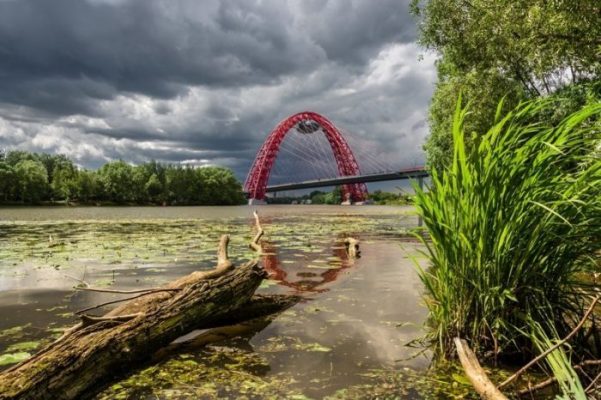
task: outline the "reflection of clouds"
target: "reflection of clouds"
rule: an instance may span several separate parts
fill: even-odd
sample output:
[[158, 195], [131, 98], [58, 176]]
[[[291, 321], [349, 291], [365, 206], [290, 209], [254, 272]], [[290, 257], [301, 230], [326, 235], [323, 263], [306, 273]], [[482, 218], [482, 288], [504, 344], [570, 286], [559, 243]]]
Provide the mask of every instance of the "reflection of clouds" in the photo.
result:
[[[422, 287], [412, 258], [420, 246], [412, 243], [404, 244], [402, 249], [397, 242], [362, 243], [362, 258], [356, 261], [355, 267], [331, 284], [329, 292], [316, 297], [314, 301], [296, 307], [290, 312], [299, 317], [290, 319], [285, 316], [275, 320], [273, 324], [253, 339], [254, 347], [260, 351], [262, 342], [271, 337], [297, 337], [304, 343], [319, 343], [333, 350], [327, 353], [303, 352], [290, 359], [286, 352], [269, 355], [276, 358], [270, 363], [275, 373], [284, 371], [308, 380], [316, 375], [325, 374], [330, 367], [330, 362], [334, 363], [337, 375], [345, 376], [359, 373], [368, 369], [399, 365], [421, 368], [430, 363], [423, 356], [400, 363], [394, 363], [414, 355], [418, 350], [403, 345], [423, 334], [422, 327], [428, 312], [422, 304], [421, 295]], [[397, 323], [410, 323], [402, 327], [396, 327]]]
[[[404, 250], [398, 251], [398, 244], [378, 244], [364, 245], [363, 258], [358, 261], [358, 279], [350, 279], [347, 284], [352, 290], [343, 293], [356, 300], [356, 307], [349, 307], [342, 302], [328, 302], [327, 306], [333, 306], [335, 311], [339, 310], [352, 320], [358, 319], [355, 323], [346, 324], [349, 336], [370, 349], [364, 353], [374, 354], [380, 362], [387, 364], [408, 356], [408, 347], [393, 347], [392, 344], [403, 344], [421, 335], [421, 327], [427, 314], [426, 310], [421, 304], [421, 284], [412, 260], [403, 256], [415, 249], [413, 245], [406, 245]], [[415, 325], [414, 329], [403, 329], [383, 324], [388, 321], [395, 323], [411, 323]]]
[[71, 281], [58, 271], [50, 268], [37, 268], [27, 262], [23, 264], [5, 271], [0, 276], [0, 291], [15, 290], [17, 294], [19, 290], [42, 288], [46, 290], [71, 289], [77, 282]]

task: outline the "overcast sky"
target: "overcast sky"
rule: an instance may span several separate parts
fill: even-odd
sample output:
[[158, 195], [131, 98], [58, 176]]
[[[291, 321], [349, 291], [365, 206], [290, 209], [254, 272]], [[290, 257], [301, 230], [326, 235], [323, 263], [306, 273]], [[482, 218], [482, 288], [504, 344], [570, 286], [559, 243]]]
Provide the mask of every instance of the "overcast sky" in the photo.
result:
[[0, 0], [0, 148], [67, 154], [80, 165], [94, 168], [113, 158], [135, 163], [153, 159], [161, 161], [231, 166], [243, 180], [258, 148], [271, 129], [286, 116], [309, 109], [323, 114], [357, 141], [363, 140], [374, 153], [401, 166], [419, 164], [423, 159], [422, 145], [427, 134], [427, 109], [435, 81], [434, 57], [416, 45], [416, 23], [408, 8], [409, 0], [256, 0]]

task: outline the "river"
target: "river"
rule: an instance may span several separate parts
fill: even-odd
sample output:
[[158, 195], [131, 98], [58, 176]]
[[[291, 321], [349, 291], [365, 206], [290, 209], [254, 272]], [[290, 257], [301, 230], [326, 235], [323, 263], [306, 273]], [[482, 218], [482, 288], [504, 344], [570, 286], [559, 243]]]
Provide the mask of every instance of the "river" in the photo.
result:
[[[410, 232], [418, 223], [411, 207], [349, 206], [254, 206], [259, 212], [271, 254], [262, 260], [272, 277], [261, 285], [259, 293], [299, 293], [305, 300], [273, 318], [223, 331], [219, 340], [205, 332], [193, 332], [191, 340], [101, 390], [95, 397], [104, 399], [121, 398], [364, 398], [377, 395], [377, 391], [412, 398], [423, 398], [434, 389], [422, 378], [431, 361], [428, 350], [410, 344], [423, 337], [426, 314], [416, 265], [424, 266], [423, 249]], [[3, 368], [31, 354], [76, 321], [75, 311], [113, 299], [118, 295], [77, 291], [72, 288], [83, 280], [96, 287], [130, 289], [156, 286], [195, 270], [205, 270], [214, 267], [216, 244], [221, 233], [231, 234], [230, 257], [238, 264], [253, 256], [247, 248], [253, 224], [251, 207], [160, 207], [0, 208], [0, 349]], [[342, 241], [347, 235], [361, 239], [361, 256], [357, 261], [347, 260]]]

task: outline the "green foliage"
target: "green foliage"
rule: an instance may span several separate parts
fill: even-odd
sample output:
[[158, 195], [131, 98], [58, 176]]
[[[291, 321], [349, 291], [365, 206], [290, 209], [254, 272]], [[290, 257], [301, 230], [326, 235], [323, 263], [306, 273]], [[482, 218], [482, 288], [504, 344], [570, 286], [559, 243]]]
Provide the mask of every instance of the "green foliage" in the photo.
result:
[[202, 186], [203, 204], [216, 205], [216, 204], [227, 205], [232, 205], [244, 203], [244, 196], [240, 186], [232, 171], [224, 168], [214, 167], [205, 167], [193, 171], [197, 174], [198, 183]]
[[342, 188], [338, 185], [330, 192], [325, 192], [318, 190], [313, 191], [307, 195], [287, 197], [289, 196], [277, 196], [269, 198], [269, 203], [274, 204], [290, 204], [303, 203], [318, 204], [339, 205], [342, 201]]
[[39, 202], [46, 194], [48, 190], [48, 177], [47, 172], [43, 164], [39, 161], [24, 159], [16, 164], [14, 168], [16, 178], [15, 183], [16, 183], [14, 191], [18, 199], [24, 202], [32, 203]]
[[102, 166], [98, 171], [99, 179], [103, 188], [104, 193], [113, 201], [120, 203], [129, 202], [133, 202], [135, 190], [133, 175], [134, 170], [132, 166], [122, 161], [112, 161]]
[[52, 197], [57, 200], [68, 200], [77, 196], [77, 169], [70, 160], [66, 160], [66, 162], [60, 164], [54, 165], [53, 172], [50, 176], [52, 177], [51, 181]]
[[402, 193], [398, 193], [384, 192], [380, 190], [376, 190], [369, 194], [368, 198], [378, 205], [401, 205], [410, 204], [411, 200], [410, 196]]
[[38, 203], [44, 201], [108, 202], [118, 204], [167, 204], [190, 205], [224, 205], [243, 204], [245, 200], [241, 185], [229, 169], [216, 167], [196, 168], [160, 164], [154, 161], [135, 166], [122, 161], [112, 161], [104, 165], [97, 171], [79, 169], [63, 155], [52, 155], [14, 151], [0, 154], [0, 203]]
[[88, 202], [100, 198], [104, 196], [104, 192], [102, 190], [102, 186], [98, 179], [98, 175], [93, 171], [86, 170], [78, 171], [76, 181], [76, 198], [83, 202]]
[[[587, 88], [599, 81], [601, 62], [598, 37], [601, 37], [601, 17], [597, 0], [583, 0], [551, 2], [543, 0], [502, 0], [498, 1], [474, 0], [463, 2], [448, 0], [412, 0], [413, 13], [420, 19], [420, 44], [442, 55], [437, 65], [438, 81], [430, 111], [431, 135], [426, 146], [429, 165], [438, 170], [449, 165], [452, 156], [450, 130], [452, 122], [451, 110], [459, 92], [470, 102], [472, 114], [464, 121], [467, 133], [484, 131], [492, 122], [496, 107], [496, 99], [506, 96], [505, 111], [517, 105], [520, 100], [551, 95], [563, 88], [573, 86]], [[584, 103], [578, 93], [581, 89], [564, 91], [562, 97], [576, 95], [566, 115], [579, 109]]]
[[16, 176], [13, 168], [5, 162], [0, 161], [0, 201], [6, 201], [12, 197], [15, 184]]
[[431, 241], [425, 241], [432, 266], [420, 274], [427, 290], [427, 300], [434, 337], [441, 353], [452, 353], [452, 340], [456, 335], [467, 339], [478, 350], [520, 351], [533, 344], [522, 333], [529, 331], [533, 321], [542, 325], [551, 338], [557, 331], [561, 336], [570, 329], [569, 317], [580, 311], [581, 291], [588, 288], [575, 276], [599, 268], [601, 244], [601, 161], [599, 154], [601, 103], [586, 106], [582, 110], [571, 114], [557, 125], [541, 122], [552, 100], [540, 100], [520, 105], [501, 119], [499, 111], [496, 123], [470, 146], [466, 145], [464, 123], [467, 112], [458, 102], [452, 130], [453, 158], [450, 168], [440, 173], [433, 171], [430, 191], [417, 190], [416, 204], [427, 228]]
[[342, 194], [342, 189], [340, 186], [336, 186], [332, 191], [324, 195], [324, 204], [328, 204], [332, 205], [339, 204], [343, 201]]
[[161, 195], [164, 190], [164, 186], [159, 179], [157, 175], [153, 173], [145, 184], [144, 188], [148, 196], [151, 201], [157, 203], [161, 201]]
[[[548, 355], [545, 359], [546, 363], [557, 380], [561, 391], [565, 397], [557, 397], [558, 400], [564, 399], [583, 400], [588, 399], [579, 377], [571, 363], [570, 358], [563, 348], [559, 347]], [[531, 337], [536, 348], [541, 353], [549, 349], [555, 345], [554, 341], [550, 338], [545, 330], [554, 329], [547, 324], [547, 329], [535, 321], [531, 321], [530, 325], [532, 330]], [[553, 332], [555, 337], [558, 336], [557, 332]]]
[[452, 129], [452, 113], [448, 110], [453, 110], [457, 99], [461, 93], [463, 99], [470, 99], [470, 113], [464, 122], [464, 130], [469, 134], [468, 143], [470, 143], [469, 138], [479, 132], [485, 132], [494, 119], [498, 99], [505, 96], [504, 111], [509, 111], [512, 105], [516, 105], [520, 98], [524, 97], [520, 87], [513, 82], [504, 78], [499, 72], [493, 71], [478, 72], [473, 70], [461, 75], [446, 74], [440, 71], [445, 67], [445, 61], [438, 61], [439, 78], [429, 111], [430, 135], [424, 147], [427, 154], [427, 161], [430, 168], [440, 171], [451, 163], [453, 153], [452, 149], [453, 145], [450, 133]]

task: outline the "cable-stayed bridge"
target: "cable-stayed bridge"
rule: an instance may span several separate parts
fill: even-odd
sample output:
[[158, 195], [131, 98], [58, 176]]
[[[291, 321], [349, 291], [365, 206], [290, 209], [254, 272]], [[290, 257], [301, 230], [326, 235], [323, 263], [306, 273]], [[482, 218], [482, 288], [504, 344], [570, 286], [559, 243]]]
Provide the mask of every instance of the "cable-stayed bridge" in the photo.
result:
[[267, 193], [341, 185], [344, 197], [349, 203], [365, 202], [367, 195], [366, 183], [410, 179], [422, 180], [428, 174], [422, 165], [408, 168], [395, 167], [393, 162], [385, 157], [383, 152], [374, 147], [373, 141], [351, 139], [352, 135], [345, 135], [327, 119], [321, 115], [313, 112], [301, 112], [282, 120], [269, 135], [259, 150], [247, 177], [244, 188], [249, 200], [249, 204], [265, 202]]

